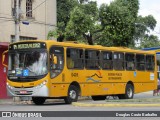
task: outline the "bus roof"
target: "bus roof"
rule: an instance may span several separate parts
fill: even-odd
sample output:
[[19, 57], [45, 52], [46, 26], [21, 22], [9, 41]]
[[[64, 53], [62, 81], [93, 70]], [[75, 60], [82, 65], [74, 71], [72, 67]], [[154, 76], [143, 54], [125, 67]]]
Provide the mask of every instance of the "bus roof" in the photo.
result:
[[94, 49], [105, 50], [112, 51], [127, 52], [125, 51], [132, 53], [134, 52], [139, 53], [154, 54], [155, 52], [156, 51], [141, 50], [136, 50], [124, 47], [106, 47], [99, 45], [89, 45], [73, 42], [58, 42], [54, 40], [25, 40], [27, 41], [22, 41], [14, 43], [11, 44], [14, 44], [19, 43], [34, 42], [42, 42], [49, 43], [49, 45], [56, 45], [60, 46], [61, 45], [67, 47], [72, 47], [83, 48]]

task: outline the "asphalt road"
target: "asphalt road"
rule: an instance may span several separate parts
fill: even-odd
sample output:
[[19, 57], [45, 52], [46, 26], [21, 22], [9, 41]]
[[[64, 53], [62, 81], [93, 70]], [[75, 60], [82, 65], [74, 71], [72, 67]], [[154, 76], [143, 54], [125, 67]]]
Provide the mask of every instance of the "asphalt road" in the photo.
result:
[[[14, 102], [11, 100], [0, 100], [0, 111], [31, 111], [29, 110], [36, 111], [118, 111], [116, 110], [121, 111], [140, 111], [138, 110], [143, 111], [147, 110], [156, 111], [160, 111], [160, 107], [154, 106], [147, 106], [143, 107], [137, 106], [139, 107], [125, 106], [118, 106], [120, 107], [114, 106], [110, 107], [106, 106], [98, 106], [94, 107], [90, 106], [86, 107], [85, 106], [71, 105], [65, 104], [63, 100], [49, 100], [43, 105], [38, 106], [33, 104], [33, 103], [21, 102]], [[152, 95], [152, 91], [148, 92], [137, 94], [136, 93], [133, 100], [140, 99], [148, 100], [153, 98], [156, 99], [160, 99], [160, 96], [154, 96]], [[111, 104], [115, 104], [118, 102], [106, 102], [106, 100], [101, 101], [85, 100], [81, 99], [83, 100], [80, 100], [76, 103], [91, 104]], [[144, 104], [148, 105], [149, 104], [155, 104], [155, 103], [155, 101], [145, 102], [141, 101], [141, 102], [137, 104]], [[124, 102], [124, 104], [129, 104], [133, 102], [131, 102]], [[123, 103], [118, 101], [119, 104], [121, 104]], [[160, 104], [158, 103], [156, 103], [156, 104]]]
[[[146, 102], [143, 103], [147, 105], [144, 107], [133, 107], [127, 106], [123, 107], [111, 106], [113, 107], [98, 106], [94, 107], [90, 106], [87, 107], [85, 106], [69, 105], [65, 104], [63, 100], [49, 101], [47, 102], [43, 105], [38, 106], [33, 104], [34, 103], [21, 102], [14, 102], [10, 100], [0, 100], [0, 111], [32, 111], [36, 112], [41, 111], [60, 111], [61, 116], [61, 120], [65, 119], [65, 120], [70, 118], [63, 117], [64, 111], [90, 111], [94, 113], [96, 111], [106, 111], [106, 113], [110, 111], [127, 111], [125, 112], [132, 111], [151, 111], [152, 112], [156, 111], [160, 111], [160, 107], [154, 106], [155, 107], [147, 106], [149, 104], [154, 104], [155, 102], [150, 101], [150, 103]], [[137, 94], [134, 97], [134, 99], [144, 99], [146, 100], [154, 98], [156, 99], [160, 99], [160, 96], [154, 96], [152, 95], [152, 91], [149, 92]], [[100, 101], [84, 100], [80, 100], [76, 103], [91, 104], [111, 104], [106, 101]], [[102, 117], [98, 118], [87, 118], [87, 120], [91, 120], [89, 119], [95, 120], [102, 119]], [[154, 119], [156, 120], [158, 118], [151, 118], [154, 120]], [[80, 119], [82, 118], [76, 118], [76, 120]], [[118, 120], [121, 120], [121, 118], [119, 119], [118, 117]], [[126, 120], [130, 120], [130, 118], [129, 118]], [[112, 103], [112, 104], [116, 104], [117, 103]], [[156, 104], [160, 104], [160, 103], [156, 103]], [[56, 119], [60, 119], [59, 117]], [[108, 116], [107, 118], [108, 120], [109, 118]], [[112, 120], [112, 118], [111, 117], [110, 120]], [[145, 118], [141, 118], [142, 120]], [[143, 102], [139, 103], [142, 104]], [[105, 117], [104, 119], [106, 120], [106, 118]], [[118, 103], [121, 104], [121, 102]], [[128, 104], [127, 101], [126, 104]]]

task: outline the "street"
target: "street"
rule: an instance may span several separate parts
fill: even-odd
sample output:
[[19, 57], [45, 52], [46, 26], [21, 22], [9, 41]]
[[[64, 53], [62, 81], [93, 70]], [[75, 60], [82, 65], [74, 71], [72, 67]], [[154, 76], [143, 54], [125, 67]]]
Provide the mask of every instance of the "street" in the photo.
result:
[[[43, 105], [38, 106], [33, 104], [34, 103], [22, 102], [14, 102], [11, 100], [1, 100], [0, 103], [0, 111], [2, 112], [6, 111], [17, 112], [26, 112], [24, 111], [31, 112], [38, 112], [42, 113], [46, 111], [46, 115], [59, 116], [55, 118], [61, 120], [66, 119], [64, 120], [68, 119], [69, 120], [70, 118], [74, 119], [71, 117], [66, 117], [67, 115], [69, 116], [71, 115], [72, 117], [72, 111], [73, 113], [74, 111], [73, 116], [79, 115], [78, 116], [76, 119], [78, 120], [84, 118], [82, 119], [93, 120], [104, 119], [104, 120], [108, 119], [111, 120], [115, 120], [116, 114], [123, 112], [129, 112], [134, 113], [135, 111], [137, 115], [137, 113], [143, 114], [143, 112], [147, 111], [146, 113], [150, 112], [151, 114], [155, 114], [155, 116], [157, 111], [159, 115], [160, 107], [153, 106], [155, 107], [153, 107], [147, 106], [150, 104], [155, 104], [155, 102], [153, 101], [147, 102], [145, 102], [142, 101], [137, 104], [146, 104], [146, 106], [144, 107], [132, 107], [128, 106], [124, 107], [111, 106], [113, 107], [97, 106], [95, 107], [91, 106], [85, 107], [87, 106], [79, 106], [72, 104], [71, 105], [65, 104], [63, 100], [49, 100]], [[133, 101], [140, 100], [158, 100], [159, 102], [160, 96], [154, 96], [152, 95], [152, 91], [143, 93], [137, 94], [135, 94]], [[97, 101], [89, 100], [91, 99], [85, 100], [82, 99], [75, 103], [91, 104], [95, 104], [93, 105], [100, 104], [117, 104], [117, 102], [107, 102], [107, 100], [103, 101]], [[107, 116], [111, 114], [109, 113], [115, 114], [115, 116], [107, 117], [93, 117], [91, 116], [101, 115], [103, 111], [105, 112], [104, 116]], [[147, 117], [136, 117], [137, 120], [140, 119], [144, 119]], [[78, 118], [78, 117], [82, 115], [86, 116], [87, 113], [89, 117], [82, 117]], [[118, 117], [118, 120], [124, 120], [124, 117]], [[128, 117], [127, 120], [133, 119], [133, 117]], [[152, 117], [153, 120], [157, 120], [157, 117]], [[119, 104], [124, 103], [120, 101]], [[129, 103], [125, 103], [126, 105], [130, 103], [129, 101]], [[66, 112], [70, 112], [71, 113], [66, 113]], [[30, 118], [31, 120], [34, 118]], [[159, 105], [159, 103], [156, 103], [157, 104]], [[110, 100], [113, 101], [115, 100]], [[76, 112], [77, 110], [77, 114]]]
[[[110, 100], [114, 102], [107, 102], [107, 100], [103, 101], [94, 101], [90, 99], [86, 100], [79, 100], [74, 106], [74, 102], [72, 105], [68, 104], [65, 104], [63, 100], [47, 100], [45, 104], [43, 105], [38, 106], [33, 104], [34, 103], [22, 102], [13, 102], [10, 100], [7, 105], [7, 100], [2, 101], [1, 99], [0, 104], [0, 111], [160, 111], [160, 107], [154, 106], [147, 106], [149, 104], [155, 104], [155, 101], [160, 102], [156, 100], [159, 100], [160, 96], [154, 96], [152, 95], [152, 91], [143, 93], [135, 94], [133, 101], [141, 101], [137, 103], [140, 104], [145, 104], [147, 105], [144, 107], [138, 107], [124, 106], [126, 107], [121, 106], [117, 107], [117, 106], [108, 107], [98, 106], [94, 107], [90, 106], [86, 107], [87, 106], [80, 106], [76, 105], [79, 103], [88, 104], [92, 104], [94, 105], [99, 104], [103, 105], [104, 104], [113, 104], [113, 105], [118, 103], [120, 104], [129, 104], [134, 102], [126, 102], [124, 103], [123, 100], [119, 100], [116, 102], [113, 101], [115, 100]], [[149, 102], [146, 100], [154, 100], [154, 101], [149, 101]], [[159, 105], [159, 103], [156, 103], [157, 104]], [[142, 100], [142, 101], [139, 100], [143, 99]]]

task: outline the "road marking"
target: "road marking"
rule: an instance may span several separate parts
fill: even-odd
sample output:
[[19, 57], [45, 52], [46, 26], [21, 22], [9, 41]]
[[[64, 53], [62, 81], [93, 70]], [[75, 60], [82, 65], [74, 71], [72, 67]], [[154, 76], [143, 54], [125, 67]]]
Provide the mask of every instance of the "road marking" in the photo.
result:
[[160, 107], [160, 104], [151, 104], [145, 103], [147, 104], [137, 104], [139, 103], [135, 104], [137, 103], [133, 104], [122, 104], [124, 103], [120, 104], [115, 103], [113, 104], [91, 104], [83, 103], [73, 102], [72, 104], [73, 106], [84, 107]]

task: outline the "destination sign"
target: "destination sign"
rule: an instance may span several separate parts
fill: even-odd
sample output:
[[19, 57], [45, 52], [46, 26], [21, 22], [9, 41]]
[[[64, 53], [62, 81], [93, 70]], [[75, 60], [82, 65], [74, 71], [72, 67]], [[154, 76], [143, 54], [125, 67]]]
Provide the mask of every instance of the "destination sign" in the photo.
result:
[[21, 43], [17, 44], [14, 44], [10, 46], [10, 49], [15, 50], [25, 49], [29, 49], [42, 48], [46, 48], [45, 43]]

